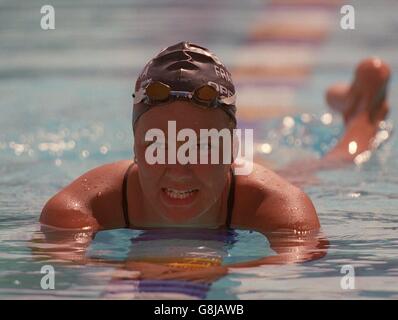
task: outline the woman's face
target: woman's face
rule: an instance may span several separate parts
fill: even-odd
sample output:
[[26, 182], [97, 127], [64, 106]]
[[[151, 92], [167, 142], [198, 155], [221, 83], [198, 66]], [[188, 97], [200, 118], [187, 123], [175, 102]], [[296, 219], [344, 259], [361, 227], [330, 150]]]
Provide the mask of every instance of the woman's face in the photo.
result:
[[[179, 130], [188, 128], [193, 130], [198, 138], [195, 144], [198, 154], [201, 149], [214, 148], [210, 143], [200, 145], [200, 129], [213, 129], [221, 130], [229, 127], [229, 118], [223, 110], [201, 108], [185, 101], [176, 101], [171, 103], [154, 107], [142, 115], [135, 125], [135, 152], [138, 165], [139, 178], [146, 206], [158, 216], [162, 216], [172, 224], [187, 224], [200, 221], [200, 216], [208, 214], [219, 209], [219, 200], [226, 184], [230, 164], [223, 164], [221, 160], [218, 164], [211, 164], [209, 155], [208, 164], [180, 164], [177, 157], [176, 164], [170, 164], [167, 155], [168, 148], [172, 148], [168, 139], [168, 121], [175, 121], [177, 135]], [[149, 164], [145, 152], [150, 150], [152, 143], [156, 144], [157, 150], [164, 149], [166, 155], [165, 164]], [[151, 129], [159, 129], [164, 133], [165, 144], [145, 140], [145, 135]], [[185, 141], [177, 142], [175, 138], [170, 142], [175, 145], [177, 150]], [[220, 151], [220, 159], [222, 159], [222, 151]]]

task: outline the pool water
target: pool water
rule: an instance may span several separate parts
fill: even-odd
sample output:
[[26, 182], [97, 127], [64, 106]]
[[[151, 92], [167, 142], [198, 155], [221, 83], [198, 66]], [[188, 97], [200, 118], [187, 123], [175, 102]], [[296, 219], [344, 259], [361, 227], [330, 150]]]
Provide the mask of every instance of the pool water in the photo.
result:
[[[185, 290], [187, 283], [129, 283], [118, 287], [116, 297], [110, 286], [116, 268], [109, 266], [91, 266], [71, 265], [46, 260], [44, 252], [51, 245], [33, 241], [43, 236], [38, 221], [41, 209], [49, 197], [85, 171], [102, 164], [132, 157], [131, 92], [135, 78], [146, 60], [161, 48], [184, 39], [204, 44], [216, 52], [229, 65], [234, 67], [242, 65], [241, 54], [253, 47], [248, 37], [256, 20], [270, 12], [290, 11], [289, 6], [273, 7], [266, 1], [205, 1], [204, 7], [175, 0], [161, 1], [115, 1], [111, 4], [99, 1], [52, 1], [56, 11], [56, 30], [44, 31], [40, 29], [40, 1], [8, 1], [0, 2], [0, 180], [0, 299], [31, 298], [61, 299], [132, 298], [273, 299], [364, 299], [373, 298], [398, 299], [398, 251], [398, 142], [393, 129], [390, 137], [366, 163], [317, 173], [316, 183], [305, 187], [317, 210], [322, 226], [322, 232], [330, 243], [326, 257], [298, 264], [237, 269], [208, 286], [196, 286]], [[309, 45], [315, 58], [311, 63], [311, 75], [294, 85], [287, 81], [267, 83], [261, 89], [272, 97], [271, 92], [283, 92], [292, 97], [281, 110], [289, 110], [263, 119], [242, 118], [242, 126], [255, 128], [259, 157], [276, 167], [300, 157], [321, 157], [336, 141], [344, 128], [338, 115], [330, 115], [323, 101], [323, 93], [328, 84], [341, 80], [349, 81], [353, 67], [359, 59], [369, 55], [380, 55], [392, 65], [394, 75], [398, 69], [396, 54], [396, 20], [392, 13], [397, 9], [391, 1], [374, 2], [366, 0], [357, 5], [357, 30], [347, 33], [339, 29], [337, 8], [302, 7], [312, 13], [324, 10], [337, 20], [329, 26], [329, 37], [321, 43]], [[144, 233], [137, 230], [113, 230], [100, 232], [89, 247], [87, 254], [105, 260], [123, 260], [133, 256], [156, 256], [166, 251], [176, 255], [187, 253], [201, 257], [215, 257], [225, 264], [255, 259], [274, 254], [266, 238], [255, 232], [237, 230], [232, 241], [217, 236], [206, 239], [181, 239], [174, 235], [166, 240], [137, 241]], [[43, 290], [40, 285], [42, 277], [41, 268], [49, 263], [55, 267], [55, 290]], [[355, 271], [355, 289], [343, 289], [341, 267], [351, 265]], [[391, 112], [388, 125], [393, 127], [398, 120], [394, 106], [398, 100], [395, 90], [391, 90]], [[238, 79], [238, 89], [246, 90], [251, 84]], [[273, 147], [262, 153], [264, 143]], [[392, 89], [398, 84], [393, 77]]]

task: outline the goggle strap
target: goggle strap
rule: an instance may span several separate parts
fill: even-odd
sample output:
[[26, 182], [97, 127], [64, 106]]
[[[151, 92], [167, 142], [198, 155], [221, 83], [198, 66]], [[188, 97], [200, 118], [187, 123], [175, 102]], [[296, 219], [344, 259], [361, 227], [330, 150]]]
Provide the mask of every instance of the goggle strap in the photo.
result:
[[136, 104], [141, 103], [145, 98], [145, 94], [146, 90], [145, 88], [141, 88], [133, 94], [134, 100], [134, 104]]
[[[133, 94], [134, 101], [134, 105], [142, 102], [146, 97], [146, 88], [141, 88]], [[229, 105], [235, 105], [236, 101], [236, 94], [231, 95], [233, 96], [225, 97], [220, 97], [216, 100], [222, 104]], [[178, 97], [187, 97], [191, 99], [192, 99], [193, 94], [191, 92], [185, 91], [170, 91], [170, 94], [175, 96]]]

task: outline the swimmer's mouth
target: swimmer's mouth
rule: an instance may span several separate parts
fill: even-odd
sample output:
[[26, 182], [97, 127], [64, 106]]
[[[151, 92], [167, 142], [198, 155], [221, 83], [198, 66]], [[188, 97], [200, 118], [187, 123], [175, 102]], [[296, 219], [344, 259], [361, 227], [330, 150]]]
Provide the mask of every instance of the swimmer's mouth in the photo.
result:
[[179, 200], [187, 199], [195, 195], [195, 194], [200, 190], [196, 189], [178, 190], [170, 188], [162, 188], [162, 190], [169, 198], [174, 199], [181, 199]]

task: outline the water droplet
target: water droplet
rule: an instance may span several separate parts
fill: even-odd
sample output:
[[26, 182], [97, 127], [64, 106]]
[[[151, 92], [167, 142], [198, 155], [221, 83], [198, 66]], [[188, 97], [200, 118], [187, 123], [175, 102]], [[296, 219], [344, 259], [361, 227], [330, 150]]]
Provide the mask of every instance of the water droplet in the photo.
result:
[[89, 155], [90, 154], [88, 150], [84, 150], [81, 152], [81, 156], [84, 158], [87, 158]]
[[351, 141], [348, 146], [348, 150], [351, 155], [355, 154], [357, 152], [358, 146], [356, 142], [355, 141]]
[[100, 149], [100, 153], [103, 154], [107, 154], [108, 152], [108, 148], [105, 146], [101, 146]]
[[270, 144], [266, 143], [265, 143], [263, 144], [262, 144], [260, 148], [261, 152], [265, 153], [266, 154], [270, 154], [272, 151], [272, 146]]
[[359, 198], [361, 195], [361, 193], [357, 192], [351, 192], [353, 193], [349, 193], [348, 196], [351, 198]]
[[331, 124], [333, 120], [333, 116], [329, 113], [326, 113], [321, 116], [321, 122], [326, 125], [330, 125]]
[[292, 128], [295, 124], [295, 122], [293, 118], [288, 116], [286, 117], [284, 117], [283, 122], [283, 126], [286, 128]]

